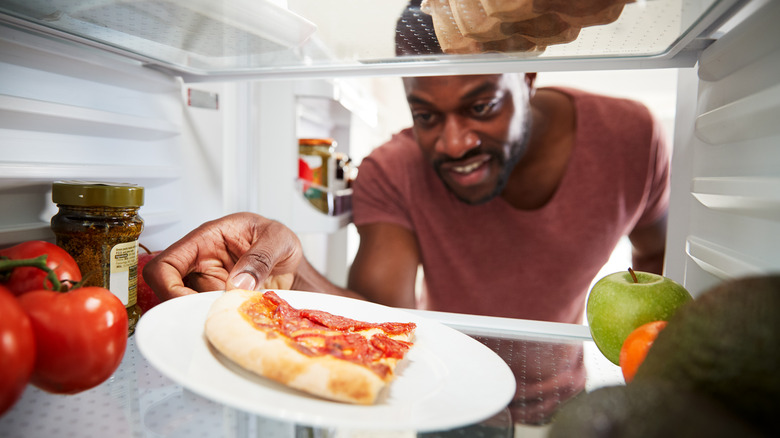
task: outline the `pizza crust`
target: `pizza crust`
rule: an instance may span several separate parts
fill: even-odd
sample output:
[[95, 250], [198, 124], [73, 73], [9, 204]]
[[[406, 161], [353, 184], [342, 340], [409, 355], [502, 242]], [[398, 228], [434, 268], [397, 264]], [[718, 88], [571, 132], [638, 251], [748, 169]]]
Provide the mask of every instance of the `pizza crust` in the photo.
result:
[[[227, 291], [213, 303], [208, 313], [205, 325], [205, 334], [210, 343], [223, 355], [245, 369], [293, 388], [315, 395], [333, 400], [358, 404], [373, 404], [376, 400], [387, 382], [365, 367], [353, 363], [328, 356], [307, 356], [289, 345], [282, 336], [273, 332], [267, 333], [257, 329], [237, 311], [241, 304], [258, 292], [239, 290]], [[392, 372], [387, 378], [392, 378]]]

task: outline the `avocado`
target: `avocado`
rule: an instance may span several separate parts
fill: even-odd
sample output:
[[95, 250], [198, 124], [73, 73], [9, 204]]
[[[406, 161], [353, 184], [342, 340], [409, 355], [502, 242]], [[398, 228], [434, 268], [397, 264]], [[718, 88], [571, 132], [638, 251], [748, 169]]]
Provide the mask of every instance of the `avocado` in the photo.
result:
[[603, 387], [577, 397], [564, 404], [554, 417], [549, 432], [548, 438], [667, 438], [671, 437], [746, 438], [763, 436], [744, 421], [716, 402], [693, 392], [681, 389], [669, 382], [661, 380], [646, 380], [625, 385]]
[[777, 415], [780, 404], [780, 275], [745, 277], [727, 281], [707, 291], [693, 301], [681, 307], [669, 321], [667, 326], [658, 336], [638, 370], [632, 384], [648, 380], [665, 379], [677, 388], [692, 391], [716, 401], [764, 432], [772, 436], [780, 436], [780, 420]]

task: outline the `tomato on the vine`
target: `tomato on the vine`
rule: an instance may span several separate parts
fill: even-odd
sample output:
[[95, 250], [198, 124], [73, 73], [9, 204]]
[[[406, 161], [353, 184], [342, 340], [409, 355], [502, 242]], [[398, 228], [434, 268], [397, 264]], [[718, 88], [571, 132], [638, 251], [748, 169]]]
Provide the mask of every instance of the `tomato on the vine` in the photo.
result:
[[19, 398], [23, 392], [31, 376], [35, 360], [35, 345], [32, 327], [28, 317], [13, 294], [4, 287], [0, 285], [0, 415], [10, 408]]
[[126, 348], [128, 331], [128, 316], [122, 301], [103, 287], [84, 287], [65, 292], [38, 290], [26, 293], [16, 298], [29, 316], [35, 337], [36, 351], [35, 367], [30, 382], [43, 390], [54, 393], [73, 394], [89, 389], [108, 379], [119, 366]]
[[631, 332], [624, 342], [620, 352], [619, 363], [626, 383], [630, 382], [633, 378], [637, 370], [646, 357], [648, 351], [659, 334], [667, 326], [667, 321], [655, 321], [641, 325]]
[[[0, 249], [0, 258], [5, 258], [13, 260], [32, 259], [46, 254], [46, 266], [53, 270], [60, 282], [66, 281], [75, 284], [82, 280], [82, 275], [74, 258], [62, 248], [50, 242], [36, 240], [24, 242], [8, 248]], [[0, 273], [0, 282], [14, 294], [19, 295], [32, 290], [54, 288], [47, 278], [47, 272], [37, 267], [29, 266], [17, 267], [10, 271]]]

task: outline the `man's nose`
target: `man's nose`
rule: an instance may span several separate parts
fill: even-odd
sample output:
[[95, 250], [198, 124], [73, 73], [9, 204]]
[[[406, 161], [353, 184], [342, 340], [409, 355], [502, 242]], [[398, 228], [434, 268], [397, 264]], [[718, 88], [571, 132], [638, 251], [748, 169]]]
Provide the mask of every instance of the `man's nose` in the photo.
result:
[[480, 146], [480, 137], [473, 131], [464, 117], [455, 115], [451, 115], [446, 118], [444, 126], [436, 142], [435, 147], [437, 153], [444, 154], [452, 158], [459, 158], [466, 154], [470, 150]]

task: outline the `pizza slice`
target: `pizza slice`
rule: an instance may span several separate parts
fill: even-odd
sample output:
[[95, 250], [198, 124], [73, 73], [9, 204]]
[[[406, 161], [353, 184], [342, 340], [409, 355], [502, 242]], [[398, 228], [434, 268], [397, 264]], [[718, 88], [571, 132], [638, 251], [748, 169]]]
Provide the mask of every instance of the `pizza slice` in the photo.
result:
[[259, 375], [305, 392], [333, 400], [358, 404], [374, 404], [381, 391], [394, 379], [396, 367], [413, 345], [415, 324], [394, 322], [372, 323], [354, 320], [319, 310], [296, 309], [272, 291], [231, 290], [224, 293], [211, 306], [205, 324], [205, 334], [210, 343], [223, 355], [243, 368]]

